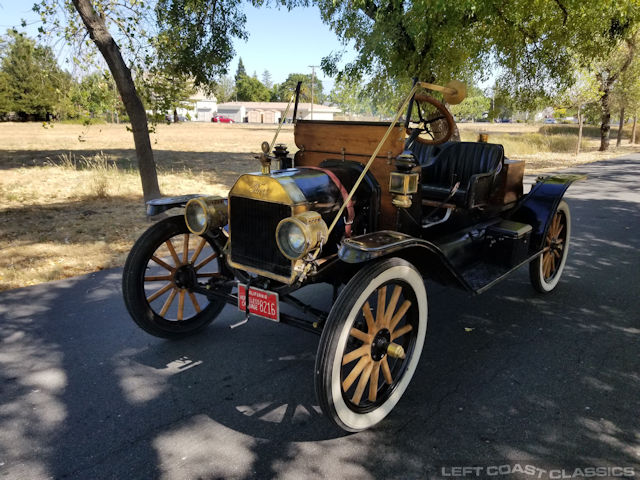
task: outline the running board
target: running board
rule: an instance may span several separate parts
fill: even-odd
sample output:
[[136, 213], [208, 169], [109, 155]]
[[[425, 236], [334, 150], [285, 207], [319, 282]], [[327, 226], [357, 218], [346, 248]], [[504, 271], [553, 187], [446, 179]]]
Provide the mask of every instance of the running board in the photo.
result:
[[508, 276], [514, 271], [527, 264], [543, 253], [540, 251], [513, 267], [507, 267], [491, 263], [481, 262], [475, 263], [460, 271], [460, 274], [471, 291], [475, 294], [479, 294], [484, 292]]

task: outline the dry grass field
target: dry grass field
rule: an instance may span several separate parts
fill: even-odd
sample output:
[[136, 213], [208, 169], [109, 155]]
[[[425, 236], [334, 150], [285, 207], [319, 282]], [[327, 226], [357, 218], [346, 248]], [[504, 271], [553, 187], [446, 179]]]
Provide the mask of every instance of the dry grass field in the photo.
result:
[[[0, 123], [0, 290], [8, 289], [62, 278], [120, 265], [134, 241], [149, 224], [145, 216], [139, 177], [136, 171], [132, 136], [123, 125], [94, 125], [89, 127], [57, 124], [45, 128], [42, 124]], [[187, 123], [174, 125], [159, 125], [151, 137], [159, 173], [160, 186], [164, 196], [190, 193], [225, 194], [240, 173], [259, 170], [256, 156], [261, 142], [273, 138], [274, 126]], [[597, 153], [597, 138], [587, 137], [583, 143], [584, 153], [576, 158], [573, 154], [577, 137], [572, 130], [558, 134], [540, 133], [540, 126], [516, 124], [478, 124], [459, 124], [462, 140], [475, 140], [480, 131], [489, 133], [491, 142], [502, 143], [508, 156], [526, 160], [529, 173], [560, 169], [573, 164], [609, 158], [639, 149], [625, 141], [623, 148], [604, 154]], [[295, 151], [292, 126], [284, 126], [278, 141], [288, 145], [290, 151]]]

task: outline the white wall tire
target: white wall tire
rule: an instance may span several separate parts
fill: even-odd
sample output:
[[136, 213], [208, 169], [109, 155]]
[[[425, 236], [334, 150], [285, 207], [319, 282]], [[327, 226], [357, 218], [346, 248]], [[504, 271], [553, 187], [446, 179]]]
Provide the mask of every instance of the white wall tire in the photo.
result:
[[529, 271], [531, 284], [539, 293], [548, 293], [555, 289], [562, 275], [566, 262], [569, 250], [571, 233], [571, 218], [569, 206], [565, 201], [561, 201], [558, 206], [552, 218], [546, 233], [543, 248], [546, 250], [529, 264]]
[[[323, 412], [340, 428], [352, 432], [364, 430], [375, 425], [387, 416], [399, 401], [409, 384], [418, 364], [425, 338], [427, 323], [427, 296], [422, 277], [414, 266], [398, 257], [378, 261], [365, 267], [354, 276], [342, 291], [332, 309], [325, 325], [318, 349], [314, 376], [317, 396]], [[390, 344], [402, 347], [407, 356], [403, 360], [388, 353]]]

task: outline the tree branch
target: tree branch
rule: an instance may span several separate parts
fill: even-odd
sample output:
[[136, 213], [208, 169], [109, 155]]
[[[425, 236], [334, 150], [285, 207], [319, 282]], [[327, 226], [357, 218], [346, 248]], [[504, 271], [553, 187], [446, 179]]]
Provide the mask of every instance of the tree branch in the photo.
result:
[[566, 9], [562, 3], [561, 4], [560, 0], [555, 0], [555, 2], [561, 10], [563, 14], [563, 26], [566, 26], [567, 21], [568, 17], [568, 13]]

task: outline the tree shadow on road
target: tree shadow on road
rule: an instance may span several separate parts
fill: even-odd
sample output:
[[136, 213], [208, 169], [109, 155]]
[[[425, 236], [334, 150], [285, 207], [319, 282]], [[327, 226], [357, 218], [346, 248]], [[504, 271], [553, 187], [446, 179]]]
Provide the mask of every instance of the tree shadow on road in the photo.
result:
[[[2, 347], [0, 375], [3, 387], [0, 444], [5, 456], [0, 471], [12, 477], [99, 478], [352, 478], [420, 478], [441, 476], [443, 466], [529, 464], [544, 470], [596, 466], [640, 466], [639, 378], [640, 301], [634, 293], [640, 289], [639, 237], [627, 233], [640, 225], [638, 201], [602, 200], [602, 190], [588, 188], [569, 199], [573, 217], [573, 240], [565, 275], [555, 292], [541, 297], [533, 292], [524, 269], [480, 297], [428, 284], [430, 318], [423, 357], [409, 389], [389, 418], [369, 431], [348, 435], [334, 428], [319, 412], [313, 389], [313, 368], [317, 336], [258, 319], [234, 331], [227, 326], [241, 316], [229, 306], [215, 323], [195, 338], [172, 342], [151, 338], [134, 326], [120, 301], [118, 270], [0, 294]], [[331, 296], [322, 286], [313, 296]]]

